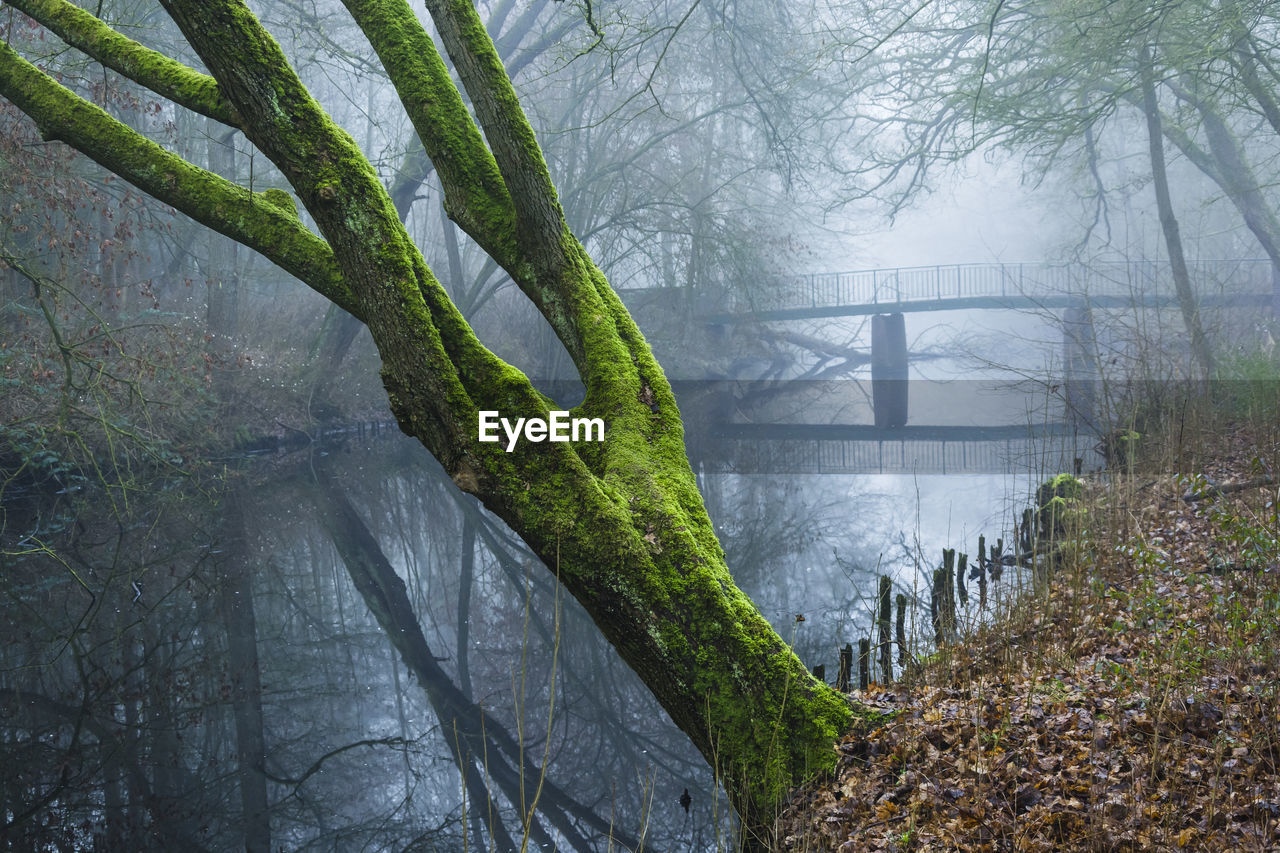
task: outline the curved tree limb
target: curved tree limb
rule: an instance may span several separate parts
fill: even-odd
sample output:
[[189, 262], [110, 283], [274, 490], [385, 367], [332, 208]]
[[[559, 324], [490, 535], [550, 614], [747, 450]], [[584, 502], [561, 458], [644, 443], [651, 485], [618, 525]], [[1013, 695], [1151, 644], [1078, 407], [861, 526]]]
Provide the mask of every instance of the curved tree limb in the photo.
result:
[[410, 119], [442, 182], [447, 213], [504, 267], [515, 268], [514, 205], [498, 169], [432, 41], [406, 3], [371, 0], [344, 0], [344, 4], [364, 33], [387, 70]]
[[[835, 764], [834, 740], [855, 717], [846, 699], [816, 680], [733, 581], [690, 469], [674, 395], [648, 345], [615, 292], [566, 226], [537, 144], [475, 10], [464, 0], [430, 0], [446, 45], [465, 81], [515, 213], [514, 278], [551, 323], [573, 357], [588, 393], [580, 411], [607, 420], [605, 442], [522, 443], [508, 453], [500, 444], [478, 442], [477, 411], [496, 408], [507, 417], [545, 417], [550, 404], [523, 375], [484, 348], [410, 240], [370, 161], [310, 96], [277, 44], [241, 0], [161, 0], [242, 118], [245, 136], [281, 169], [325, 237], [324, 250], [309, 261], [333, 261], [339, 283], [319, 282], [366, 321], [381, 356], [384, 385], [400, 427], [424, 443], [460, 487], [475, 494], [548, 564], [705, 758], [714, 765], [757, 844], [790, 786]], [[127, 135], [105, 144], [83, 133], [70, 142], [165, 201], [185, 182], [155, 170], [165, 151]], [[196, 216], [232, 227], [215, 200], [226, 187], [178, 159], [213, 195], [187, 199]], [[55, 102], [31, 97], [0, 74], [0, 95], [13, 91], [42, 127], [60, 127]], [[240, 241], [269, 250], [286, 213], [279, 209]], [[444, 161], [477, 157], [473, 143], [441, 147], [436, 169], [462, 167]], [[85, 125], [120, 133], [119, 126], [94, 115]], [[12, 51], [0, 57], [2, 70], [15, 68]], [[249, 213], [257, 197], [241, 190]]]
[[0, 93], [33, 119], [45, 140], [63, 141], [142, 190], [218, 232], [256, 250], [346, 310], [359, 316], [361, 312], [341, 276], [328, 245], [304, 226], [287, 200], [282, 200], [272, 191], [256, 193], [189, 163], [70, 91], [21, 57], [9, 46], [0, 42]]
[[60, 37], [67, 44], [161, 96], [193, 111], [232, 126], [239, 126], [239, 117], [234, 108], [222, 95], [215, 80], [163, 54], [124, 36], [95, 16], [65, 0], [5, 0], [8, 4], [32, 18]]
[[[523, 249], [552, 264], [562, 260], [547, 248], [558, 246], [564, 230], [564, 217], [542, 153], [501, 60], [471, 0], [427, 0], [426, 5], [443, 43], [475, 108], [478, 120], [515, 207], [518, 238]], [[401, 0], [391, 0], [396, 4], [408, 8]]]

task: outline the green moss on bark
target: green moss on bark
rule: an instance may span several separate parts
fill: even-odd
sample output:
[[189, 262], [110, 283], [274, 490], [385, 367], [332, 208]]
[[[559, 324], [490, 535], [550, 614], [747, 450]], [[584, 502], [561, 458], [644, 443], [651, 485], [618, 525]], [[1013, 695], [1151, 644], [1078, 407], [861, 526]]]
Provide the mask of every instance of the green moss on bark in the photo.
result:
[[[493, 156], [456, 114], [457, 92], [449, 98], [437, 68], [424, 87], [401, 97], [423, 98], [422, 116], [444, 116], [457, 124], [437, 137], [437, 167], [486, 186], [453, 196], [454, 216], [494, 245], [497, 258], [550, 322], [576, 362], [588, 393], [578, 412], [607, 421], [607, 440], [599, 445], [522, 444], [513, 452], [477, 440], [478, 410], [495, 408], [508, 417], [543, 416], [553, 406], [521, 374], [482, 346], [412, 244], [369, 161], [306, 92], [275, 43], [243, 4], [232, 0], [163, 0], [244, 120], [245, 135], [281, 169], [325, 236], [315, 256], [337, 264], [330, 278], [305, 279], [366, 321], [381, 355], [384, 385], [401, 428], [422, 441], [461, 487], [477, 495], [549, 565], [723, 779], [748, 825], [771, 819], [790, 785], [835, 766], [835, 739], [856, 717], [847, 700], [816, 680], [733, 582], [685, 453], [682, 422], [669, 384], [629, 313], [564, 223], [535, 141], [468, 2], [436, 3], [463, 78], [470, 81]], [[48, 114], [60, 108], [38, 97], [22, 107], [78, 147], [96, 149], [110, 167], [162, 199], [185, 199], [197, 217], [257, 248], [278, 237], [303, 242], [298, 221], [278, 194], [252, 195], [123, 134], [103, 147], [91, 137], [96, 130], [120, 131], [99, 117], [68, 123]], [[374, 39], [405, 63], [404, 50], [424, 37], [384, 29], [411, 27], [398, 0], [372, 30]], [[375, 18], [383, 4], [349, 3]], [[0, 52], [0, 87], [11, 63]], [[103, 151], [116, 145], [133, 153]]]
[[344, 4], [363, 31], [388, 73], [402, 103], [443, 183], [447, 213], [501, 265], [510, 269], [516, 262], [514, 206], [500, 173], [430, 36], [422, 29], [413, 10], [406, 3], [365, 0], [344, 0]]
[[97, 17], [65, 0], [10, 0], [9, 4], [51, 30], [68, 44], [152, 91], [184, 107], [229, 125], [239, 125], [239, 117], [221, 93], [216, 81], [159, 52], [146, 47], [120, 34]]
[[305, 228], [295, 214], [286, 213], [274, 205], [264, 204], [250, 191], [212, 173], [184, 161], [71, 92], [19, 56], [10, 46], [0, 43], [0, 93], [33, 119], [45, 139], [63, 141], [144, 191], [215, 230], [254, 249], [353, 314], [359, 311], [338, 269], [329, 245]]

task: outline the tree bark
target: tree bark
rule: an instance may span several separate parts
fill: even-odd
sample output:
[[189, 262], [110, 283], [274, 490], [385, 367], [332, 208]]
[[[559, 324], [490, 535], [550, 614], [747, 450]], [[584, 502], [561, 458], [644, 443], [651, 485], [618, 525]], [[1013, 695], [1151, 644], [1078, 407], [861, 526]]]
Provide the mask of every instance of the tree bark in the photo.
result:
[[1173, 88], [1176, 95], [1193, 106], [1201, 118], [1210, 150], [1206, 151], [1184, 130], [1161, 119], [1164, 135], [1203, 173], [1217, 184], [1240, 214], [1244, 222], [1269, 258], [1272, 266], [1272, 307], [1274, 316], [1280, 316], [1280, 222], [1273, 207], [1262, 192], [1262, 184], [1249, 164], [1243, 147], [1222, 116], [1207, 99], [1195, 91], [1192, 84]]
[[1259, 110], [1276, 133], [1280, 133], [1280, 105], [1273, 91], [1264, 84], [1258, 73], [1260, 47], [1255, 41], [1245, 24], [1245, 20], [1237, 0], [1223, 0], [1222, 9], [1230, 23], [1235, 63], [1246, 91], [1254, 98]]
[[1221, 180], [1219, 184], [1240, 213], [1246, 224], [1268, 256], [1272, 265], [1272, 307], [1274, 316], [1280, 317], [1280, 222], [1262, 192], [1260, 183], [1249, 166], [1239, 142], [1224, 120], [1205, 100], [1197, 98], [1196, 106], [1201, 119], [1212, 154], [1220, 166]]
[[[0, 92], [34, 118], [46, 136], [67, 141], [141, 188], [268, 256], [366, 323], [381, 356], [383, 381], [400, 427], [428, 447], [454, 480], [518, 533], [579, 602], [717, 772], [758, 844], [792, 784], [835, 766], [834, 740], [855, 718], [846, 700], [816, 680], [734, 583], [689, 469], [675, 397], [649, 347], [619, 299], [568, 228], [533, 133], [475, 8], [461, 0], [428, 0], [428, 9], [473, 107], [477, 124], [428, 35], [405, 0], [345, 0], [348, 9], [377, 52], [440, 177], [449, 214], [507, 273], [547, 319], [573, 360], [588, 393], [574, 415], [605, 419], [605, 442], [518, 444], [513, 451], [477, 440], [478, 411], [496, 410], [506, 417], [544, 417], [556, 404], [535, 390], [524, 375], [484, 348], [410, 240], [370, 162], [310, 97], [277, 44], [239, 0], [162, 0], [238, 115], [246, 138], [279, 168], [317, 224], [323, 240], [308, 232], [280, 195], [252, 193], [185, 163], [87, 104], [0, 44]], [[134, 78], [148, 86], [148, 73], [135, 70]]]
[[1199, 365], [1204, 379], [1212, 378], [1214, 370], [1213, 356], [1200, 319], [1198, 308], [1183, 250], [1178, 223], [1172, 206], [1163, 147], [1162, 121], [1155, 88], [1152, 54], [1149, 47], [1143, 46], [1140, 56], [1143, 98], [1143, 110], [1147, 127], [1153, 184], [1161, 226], [1169, 255], [1176, 296], [1190, 339], [1192, 356]]

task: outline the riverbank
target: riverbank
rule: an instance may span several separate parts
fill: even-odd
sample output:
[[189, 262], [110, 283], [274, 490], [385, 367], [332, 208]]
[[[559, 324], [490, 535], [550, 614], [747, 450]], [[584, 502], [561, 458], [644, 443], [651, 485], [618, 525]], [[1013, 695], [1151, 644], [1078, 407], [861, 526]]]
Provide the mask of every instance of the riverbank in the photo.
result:
[[1279, 451], [1273, 431], [1255, 426], [1207, 430], [1190, 475], [1133, 472], [1098, 476], [1086, 488], [1087, 516], [1081, 537], [1050, 583], [940, 655], [913, 679], [854, 693], [854, 699], [893, 714], [891, 721], [868, 735], [843, 741], [836, 776], [798, 794], [778, 821], [779, 848], [790, 851], [937, 850], [1268, 850], [1280, 845], [1280, 556], [1275, 462]]

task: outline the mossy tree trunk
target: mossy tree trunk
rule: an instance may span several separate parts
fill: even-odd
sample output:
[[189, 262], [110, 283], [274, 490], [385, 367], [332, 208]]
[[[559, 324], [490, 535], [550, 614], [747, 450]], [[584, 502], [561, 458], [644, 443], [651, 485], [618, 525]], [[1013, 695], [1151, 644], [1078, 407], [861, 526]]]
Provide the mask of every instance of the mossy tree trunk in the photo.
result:
[[368, 159], [305, 90], [279, 47], [244, 4], [233, 0], [163, 0], [166, 8], [213, 76], [208, 77], [125, 39], [90, 14], [60, 0], [21, 0], [13, 3], [92, 56], [177, 103], [239, 128], [281, 171], [319, 227], [318, 237], [297, 219], [291, 195], [278, 189], [257, 193], [184, 162], [67, 90], [0, 44], [0, 93], [32, 117], [46, 138], [65, 141], [154, 196], [270, 258], [368, 325], [381, 357], [383, 382], [399, 425], [431, 450], [461, 488], [475, 495], [524, 539], [568, 588], [723, 779], [747, 825], [762, 825], [773, 815], [791, 783], [835, 765], [834, 741], [854, 716], [845, 700], [812, 676], [732, 580], [686, 459], [681, 422], [670, 387], [631, 317], [567, 226], [536, 140], [482, 22], [466, 0], [427, 0], [427, 8], [478, 119], [478, 127], [430, 38], [405, 0], [343, 0], [379, 56], [442, 182], [448, 215], [504, 269], [549, 322], [576, 365], [588, 393], [574, 416], [601, 417], [608, 426], [604, 443], [521, 444], [512, 452], [477, 439], [478, 410], [489, 409], [511, 418], [545, 416], [555, 405], [480, 343], [414, 246]]

